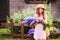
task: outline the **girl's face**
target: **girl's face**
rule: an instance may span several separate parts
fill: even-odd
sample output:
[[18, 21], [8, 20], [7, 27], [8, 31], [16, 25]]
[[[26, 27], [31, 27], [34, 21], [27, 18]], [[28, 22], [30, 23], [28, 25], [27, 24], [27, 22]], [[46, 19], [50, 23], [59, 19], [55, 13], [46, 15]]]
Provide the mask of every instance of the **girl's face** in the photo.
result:
[[39, 10], [40, 15], [43, 11], [44, 11], [41, 7]]

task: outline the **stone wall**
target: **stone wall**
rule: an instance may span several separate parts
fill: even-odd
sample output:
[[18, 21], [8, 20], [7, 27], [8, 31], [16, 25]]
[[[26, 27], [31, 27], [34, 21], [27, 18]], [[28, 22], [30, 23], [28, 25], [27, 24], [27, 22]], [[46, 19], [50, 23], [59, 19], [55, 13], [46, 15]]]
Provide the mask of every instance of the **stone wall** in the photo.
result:
[[51, 6], [51, 11], [53, 15], [53, 19], [55, 20], [56, 18], [60, 17], [60, 2], [55, 2], [57, 3], [53, 3]]

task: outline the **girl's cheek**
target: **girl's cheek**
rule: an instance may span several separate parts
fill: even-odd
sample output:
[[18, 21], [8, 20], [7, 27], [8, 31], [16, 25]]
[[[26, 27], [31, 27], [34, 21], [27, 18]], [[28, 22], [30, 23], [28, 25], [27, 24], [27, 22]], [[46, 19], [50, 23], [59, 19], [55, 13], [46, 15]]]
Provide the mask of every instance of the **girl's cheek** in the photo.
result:
[[42, 13], [43, 11], [44, 10], [40, 9], [39, 12]]

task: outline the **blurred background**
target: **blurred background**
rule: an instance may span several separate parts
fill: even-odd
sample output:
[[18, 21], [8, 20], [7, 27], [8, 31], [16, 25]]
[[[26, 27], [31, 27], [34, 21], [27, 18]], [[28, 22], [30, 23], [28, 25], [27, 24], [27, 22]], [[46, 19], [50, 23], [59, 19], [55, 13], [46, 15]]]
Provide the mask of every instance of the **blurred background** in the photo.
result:
[[[24, 27], [23, 28], [21, 26], [20, 27], [18, 23], [21, 22], [22, 19], [26, 18], [26, 17], [33, 17], [34, 14], [35, 14], [35, 8], [38, 4], [44, 4], [47, 10], [46, 10], [46, 12], [48, 16], [48, 26], [51, 34], [50, 34], [50, 36], [47, 38], [47, 40], [59, 40], [60, 39], [60, 0], [0, 0], [0, 40], [15, 40], [16, 39], [16, 40], [33, 40], [33, 37], [31, 38], [31, 37], [25, 39], [23, 38], [24, 35], [24, 33], [23, 33], [25, 30], [27, 32], [30, 30], [27, 27], [24, 29]], [[22, 39], [21, 39], [21, 36], [22, 36]], [[17, 36], [16, 38], [14, 37]], [[11, 19], [13, 19], [13, 21]], [[16, 29], [17, 31], [15, 31]], [[18, 33], [17, 35], [16, 33]], [[20, 36], [18, 36], [19, 34]], [[19, 37], [18, 39], [17, 37]], [[54, 25], [52, 26], [52, 25]], [[54, 27], [53, 27], [54, 26]], [[16, 27], [16, 28], [15, 28]], [[55, 29], [54, 28], [55, 28]], [[24, 29], [24, 30], [23, 29]], [[28, 30], [27, 29], [28, 29]], [[53, 30], [54, 29], [54, 30]], [[22, 30], [22, 31], [21, 31]], [[27, 31], [26, 30], [27, 30]], [[18, 32], [19, 31], [19, 32]], [[20, 32], [21, 31], [21, 32]], [[27, 33], [26, 33], [27, 34]], [[55, 33], [55, 34], [54, 34]], [[13, 34], [14, 34], [14, 35]], [[53, 35], [52, 35], [53, 34]], [[12, 35], [13, 35], [13, 36]], [[23, 36], [22, 35], [23, 35]], [[56, 37], [57, 36], [57, 37]]]

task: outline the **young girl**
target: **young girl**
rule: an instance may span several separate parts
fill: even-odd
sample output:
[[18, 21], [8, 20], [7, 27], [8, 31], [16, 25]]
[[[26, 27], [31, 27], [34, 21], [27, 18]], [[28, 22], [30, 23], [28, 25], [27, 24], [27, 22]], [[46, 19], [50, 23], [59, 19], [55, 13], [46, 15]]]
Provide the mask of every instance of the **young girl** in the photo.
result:
[[45, 12], [46, 9], [45, 9], [43, 4], [41, 4], [37, 6], [36, 9], [36, 14], [35, 14], [37, 25], [36, 23], [34, 34], [34, 39], [37, 40], [46, 40], [46, 32], [47, 31], [43, 30], [44, 26], [43, 24], [47, 24], [47, 16]]

